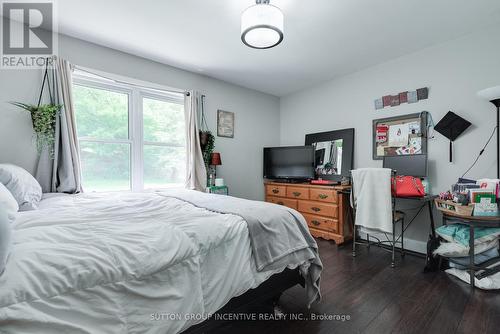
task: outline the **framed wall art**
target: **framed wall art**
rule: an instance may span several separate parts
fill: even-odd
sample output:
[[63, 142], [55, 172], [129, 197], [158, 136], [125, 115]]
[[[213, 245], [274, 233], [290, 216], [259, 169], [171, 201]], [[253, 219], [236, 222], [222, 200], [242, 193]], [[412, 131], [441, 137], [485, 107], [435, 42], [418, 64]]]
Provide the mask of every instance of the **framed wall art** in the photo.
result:
[[234, 128], [235, 114], [232, 112], [225, 111], [221, 110], [217, 110], [217, 136], [221, 137], [234, 138]]
[[427, 135], [428, 123], [427, 125], [428, 112], [424, 112], [386, 118], [373, 120], [373, 159], [379, 160], [386, 156], [425, 154], [427, 153]]
[[217, 110], [217, 136], [222, 137], [230, 138], [234, 138], [234, 112], [227, 111], [221, 110]]

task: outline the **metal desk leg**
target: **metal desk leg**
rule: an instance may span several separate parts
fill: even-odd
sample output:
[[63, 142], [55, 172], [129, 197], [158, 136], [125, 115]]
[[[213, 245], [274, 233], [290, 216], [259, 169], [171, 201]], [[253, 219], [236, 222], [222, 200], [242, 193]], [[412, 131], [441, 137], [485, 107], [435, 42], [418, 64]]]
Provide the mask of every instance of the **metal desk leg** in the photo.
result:
[[401, 257], [403, 257], [405, 256], [404, 241], [404, 237], [405, 223], [405, 219], [403, 218], [401, 222]]
[[356, 226], [353, 220], [353, 224], [352, 241], [352, 256], [355, 257], [356, 257]]
[[435, 229], [435, 225], [433, 213], [433, 208], [432, 204], [433, 202], [434, 201], [430, 200], [428, 202], [428, 207], [430, 219], [431, 225], [431, 234], [433, 238], [436, 238]]
[[470, 236], [469, 245], [469, 251], [470, 263], [469, 267], [470, 279], [470, 284], [473, 291], [475, 287], [475, 274], [474, 265], [475, 267], [474, 254], [475, 251], [474, 246], [475, 245], [474, 238], [474, 229], [472, 225], [469, 225], [469, 238]]
[[391, 267], [394, 268], [395, 266], [395, 252], [396, 236], [395, 238], [396, 231], [396, 227], [395, 229], [396, 222], [393, 221], [392, 228], [392, 238], [393, 236], [392, 245], [392, 258]]

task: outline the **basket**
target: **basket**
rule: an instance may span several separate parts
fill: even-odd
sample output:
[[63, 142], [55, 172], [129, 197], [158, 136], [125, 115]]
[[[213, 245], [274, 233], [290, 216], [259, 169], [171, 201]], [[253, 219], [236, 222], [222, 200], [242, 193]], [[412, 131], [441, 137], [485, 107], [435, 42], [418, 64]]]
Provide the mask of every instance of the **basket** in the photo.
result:
[[437, 209], [440, 211], [457, 215], [466, 216], [472, 216], [472, 215], [474, 208], [474, 204], [464, 205], [447, 200], [435, 199], [435, 204]]

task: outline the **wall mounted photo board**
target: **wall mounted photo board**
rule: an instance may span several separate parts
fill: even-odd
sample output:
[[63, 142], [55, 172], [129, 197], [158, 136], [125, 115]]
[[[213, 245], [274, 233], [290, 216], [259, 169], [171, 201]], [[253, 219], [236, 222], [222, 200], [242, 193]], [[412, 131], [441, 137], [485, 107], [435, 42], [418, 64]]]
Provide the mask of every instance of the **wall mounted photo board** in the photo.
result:
[[427, 124], [428, 112], [424, 112], [405, 115], [386, 118], [373, 120], [373, 159], [379, 160], [386, 156], [427, 154]]
[[217, 136], [221, 137], [234, 138], [234, 126], [235, 116], [233, 112], [224, 111], [222, 110], [218, 110], [217, 113]]

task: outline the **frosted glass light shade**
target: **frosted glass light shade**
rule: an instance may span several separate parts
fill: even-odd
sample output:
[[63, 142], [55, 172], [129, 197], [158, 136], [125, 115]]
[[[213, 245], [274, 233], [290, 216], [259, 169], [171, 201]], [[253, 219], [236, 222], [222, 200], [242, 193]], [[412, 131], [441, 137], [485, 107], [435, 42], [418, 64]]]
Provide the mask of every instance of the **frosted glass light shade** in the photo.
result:
[[241, 20], [241, 38], [244, 44], [252, 48], [263, 49], [271, 48], [281, 43], [283, 39], [284, 16], [280, 9], [267, 3], [259, 3], [248, 8], [242, 13]]
[[496, 86], [494, 87], [488, 88], [480, 91], [476, 94], [480, 97], [485, 99], [489, 101], [492, 101], [500, 99], [500, 86]]

